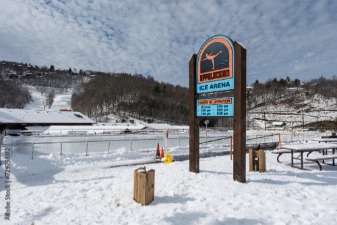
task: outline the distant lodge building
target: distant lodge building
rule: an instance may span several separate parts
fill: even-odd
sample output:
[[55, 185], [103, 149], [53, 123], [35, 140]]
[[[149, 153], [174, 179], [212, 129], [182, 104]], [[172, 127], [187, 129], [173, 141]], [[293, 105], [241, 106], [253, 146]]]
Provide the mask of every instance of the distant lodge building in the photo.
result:
[[95, 121], [92, 120], [86, 116], [79, 112], [69, 111], [40, 111], [34, 110], [14, 109], [0, 108], [0, 133], [7, 129], [11, 130], [15, 130], [19, 132], [26, 129], [27, 126], [40, 126], [63, 125], [94, 125]]

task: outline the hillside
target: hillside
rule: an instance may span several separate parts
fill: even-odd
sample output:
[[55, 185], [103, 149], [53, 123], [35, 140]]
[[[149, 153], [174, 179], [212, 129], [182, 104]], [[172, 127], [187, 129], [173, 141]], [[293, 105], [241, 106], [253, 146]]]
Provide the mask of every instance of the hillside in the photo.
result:
[[[99, 122], [107, 122], [111, 115], [117, 115], [123, 118], [131, 117], [151, 122], [165, 122], [177, 124], [188, 124], [188, 88], [156, 81], [150, 76], [123, 74], [125, 73], [107, 73], [91, 71], [74, 71], [70, 68], [65, 70], [55, 69], [53, 65], [49, 67], [39, 67], [21, 63], [0, 61], [0, 91], [2, 96], [0, 107], [13, 108], [22, 108], [28, 105], [32, 98], [30, 88], [37, 90], [41, 99], [41, 106], [27, 106], [31, 108], [38, 108], [47, 109], [52, 106], [56, 96], [66, 92], [68, 97], [71, 95], [71, 102], [69, 102], [73, 110], [79, 111]], [[337, 129], [337, 81], [335, 77], [328, 79], [322, 77], [303, 83], [299, 80], [288, 77], [284, 79], [271, 79], [264, 83], [257, 81], [247, 90], [247, 126], [254, 128], [266, 128], [271, 127], [273, 122], [286, 122], [286, 128], [325, 129]], [[209, 126], [231, 127], [233, 123], [232, 118], [224, 118], [220, 119], [208, 118], [210, 122]], [[204, 125], [202, 117], [200, 125]]]
[[141, 75], [117, 74], [100, 74], [91, 79], [87, 82], [81, 84], [74, 90], [72, 98], [72, 108], [77, 111], [83, 112], [90, 117], [103, 121], [105, 116], [111, 114], [120, 114], [124, 116], [129, 116], [150, 122], [157, 120], [173, 123], [182, 124], [187, 124], [188, 120], [187, 117], [188, 113], [187, 98], [188, 89], [179, 86], [175, 86], [167, 83], [160, 83], [156, 81], [150, 76], [146, 78]]
[[32, 94], [36, 93], [29, 90], [32, 87], [40, 93], [43, 99], [41, 99], [41, 105], [42, 109], [48, 109], [53, 103], [56, 94], [63, 93], [76, 86], [81, 82], [85, 76], [84, 72], [76, 73], [69, 68], [68, 70], [63, 70], [55, 69], [52, 64], [48, 69], [46, 66], [40, 67], [24, 63], [1, 61], [0, 64], [0, 93], [2, 97], [0, 100], [0, 107], [5, 108], [23, 108], [32, 101]]
[[337, 95], [336, 93], [337, 81], [334, 77], [331, 81], [321, 77], [321, 78], [313, 80], [305, 84], [299, 84], [299, 81], [283, 80], [274, 79], [267, 82], [265, 84], [255, 83], [252, 89], [247, 94], [247, 121], [252, 126], [256, 125], [260, 127], [271, 126], [271, 123], [277, 121], [286, 123], [288, 128], [325, 129], [337, 129]]
[[121, 73], [106, 73], [95, 71], [74, 71], [70, 68], [66, 70], [59, 69], [55, 69], [53, 65], [40, 67], [24, 63], [0, 61], [0, 78], [5, 85], [11, 84], [15, 85], [23, 90], [28, 100], [16, 105], [8, 104], [16, 101], [14, 95], [5, 94], [7, 105], [4, 102], [0, 107], [6, 107], [9, 105], [13, 108], [22, 108], [32, 99], [31, 92], [36, 96], [36, 91], [28, 91], [32, 88], [38, 91], [41, 104], [42, 105], [36, 108], [48, 109], [52, 106], [55, 97], [64, 92], [69, 92], [69, 88], [73, 90], [71, 101], [71, 106], [73, 110], [82, 112], [96, 121], [101, 122], [106, 122], [111, 114], [117, 115], [122, 118], [130, 116], [150, 122], [160, 121], [176, 124], [188, 124], [187, 117], [188, 112], [187, 99], [187, 89], [178, 85], [172, 85], [168, 83], [161, 83], [154, 80], [151, 76], [133, 75]]

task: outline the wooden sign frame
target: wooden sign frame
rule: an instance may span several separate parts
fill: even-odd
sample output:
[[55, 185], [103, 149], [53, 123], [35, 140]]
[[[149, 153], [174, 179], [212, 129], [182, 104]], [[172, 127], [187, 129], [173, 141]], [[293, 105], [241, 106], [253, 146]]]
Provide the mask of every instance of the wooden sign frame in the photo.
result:
[[[231, 43], [234, 47], [234, 75], [233, 73], [234, 79], [234, 149], [233, 172], [233, 179], [242, 183], [246, 182], [246, 49], [237, 42], [235, 41]], [[200, 159], [199, 152], [199, 132], [200, 120], [196, 115], [196, 101], [199, 97], [200, 93], [197, 90], [197, 69], [198, 55], [193, 54], [189, 62], [189, 126], [190, 130], [189, 141], [189, 171], [197, 173], [200, 171], [199, 164]]]

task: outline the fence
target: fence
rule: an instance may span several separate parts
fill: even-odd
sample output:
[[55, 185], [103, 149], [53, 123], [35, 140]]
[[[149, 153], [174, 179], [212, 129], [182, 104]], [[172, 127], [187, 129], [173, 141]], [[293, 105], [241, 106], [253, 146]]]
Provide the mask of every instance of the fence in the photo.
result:
[[[4, 140], [3, 147], [0, 156], [3, 161], [4, 147], [8, 147], [27, 153], [29, 151], [32, 159], [39, 154], [60, 154], [61, 156], [66, 153], [79, 153], [84, 154], [87, 156], [93, 152], [105, 152], [107, 153], [119, 151], [155, 151], [158, 143], [164, 147], [165, 142], [162, 135], [125, 135], [121, 136], [104, 136], [106, 137], [91, 136], [71, 137], [67, 136], [59, 137], [55, 136], [49, 137], [36, 136], [28, 137], [10, 137], [10, 140]], [[277, 142], [279, 142], [280, 138], [282, 143], [294, 141], [301, 141], [316, 138], [322, 136], [322, 133], [309, 132], [305, 133], [300, 133], [294, 134], [293, 132], [271, 133], [265, 133], [261, 133], [247, 135], [247, 144]], [[200, 134], [200, 145], [202, 149], [211, 150], [215, 146], [219, 149], [223, 150], [230, 146], [230, 137], [233, 133], [229, 132], [225, 134], [214, 134], [207, 137]], [[189, 138], [187, 134], [174, 134], [168, 139], [167, 146], [169, 148], [183, 149], [188, 155]], [[9, 137], [7, 135], [5, 139]]]
[[[11, 147], [11, 149], [15, 149], [26, 152], [30, 151], [32, 160], [36, 154], [44, 154], [59, 153], [61, 156], [65, 153], [83, 153], [87, 156], [91, 152], [105, 152], [109, 153], [112, 151], [124, 150], [129, 151], [154, 151], [156, 148], [159, 142], [161, 146], [166, 147], [162, 138], [151, 138], [139, 139], [139, 137], [135, 138], [131, 138], [118, 140], [119, 139], [97, 140], [73, 140], [75, 141], [68, 140], [50, 141], [32, 140], [29, 142], [21, 142], [10, 140], [11, 143], [3, 144], [3, 147]], [[167, 142], [167, 148], [177, 148], [179, 149], [183, 147], [186, 148], [188, 147], [188, 137], [177, 137], [169, 138]], [[201, 138], [202, 141], [205, 138]]]

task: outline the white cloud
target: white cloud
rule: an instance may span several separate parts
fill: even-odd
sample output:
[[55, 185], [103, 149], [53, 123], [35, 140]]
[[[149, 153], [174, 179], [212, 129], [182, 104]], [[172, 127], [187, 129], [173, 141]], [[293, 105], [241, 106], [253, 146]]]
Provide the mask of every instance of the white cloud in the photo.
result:
[[337, 45], [335, 41], [337, 34], [336, 23], [337, 18], [333, 10], [337, 5], [334, 1], [283, 1], [276, 4], [272, 1], [200, 1], [194, 0], [180, 1], [176, 0], [168, 1], [115, 1], [103, 0], [91, 1], [87, 0], [75, 1], [41, 0], [37, 1], [11, 0], [1, 0], [0, 9], [0, 59], [21, 61], [39, 65], [54, 65], [60, 68], [88, 69], [115, 72], [139, 73], [152, 76], [158, 80], [188, 86], [188, 63], [190, 56], [198, 51], [202, 43], [209, 37], [215, 34], [224, 34], [246, 45], [248, 61], [247, 76], [248, 84], [258, 79], [262, 81], [276, 77], [288, 77], [306, 80], [322, 75], [330, 76], [336, 74], [335, 62]]

